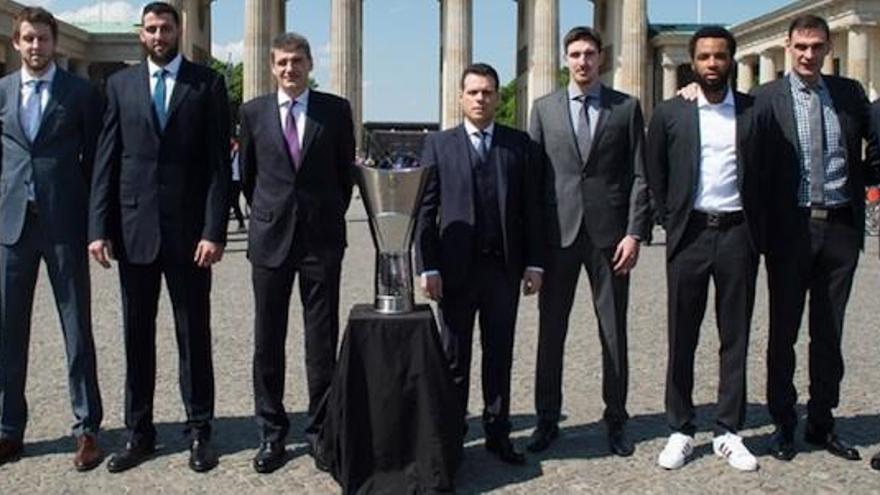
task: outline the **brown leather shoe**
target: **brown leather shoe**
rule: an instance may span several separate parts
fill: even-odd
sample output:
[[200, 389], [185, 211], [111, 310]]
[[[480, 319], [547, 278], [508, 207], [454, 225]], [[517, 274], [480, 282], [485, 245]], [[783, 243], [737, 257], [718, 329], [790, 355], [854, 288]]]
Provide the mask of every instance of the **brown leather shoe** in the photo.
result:
[[0, 465], [10, 462], [17, 461], [21, 456], [23, 449], [22, 441], [9, 438], [0, 438]]
[[103, 459], [103, 454], [98, 444], [97, 438], [94, 434], [85, 433], [77, 438], [76, 442], [77, 444], [76, 451], [73, 462], [76, 470], [81, 472], [93, 469], [99, 465]]

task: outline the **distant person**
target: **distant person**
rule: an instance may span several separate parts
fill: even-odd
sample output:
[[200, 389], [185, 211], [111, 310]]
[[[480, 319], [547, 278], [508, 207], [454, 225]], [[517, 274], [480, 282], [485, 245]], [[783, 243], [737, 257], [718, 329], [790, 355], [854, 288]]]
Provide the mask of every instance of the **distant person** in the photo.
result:
[[544, 224], [547, 247], [545, 283], [539, 299], [540, 314], [535, 391], [535, 401], [538, 423], [528, 448], [535, 452], [547, 449], [559, 434], [558, 422], [561, 416], [563, 359], [570, 314], [580, 273], [585, 266], [592, 291], [592, 302], [598, 321], [603, 367], [602, 395], [609, 450], [617, 456], [633, 455], [634, 447], [625, 432], [628, 379], [627, 334], [627, 313], [630, 273], [637, 265], [640, 243], [651, 236], [652, 220], [644, 172], [644, 124], [639, 100], [605, 86], [598, 79], [603, 56], [603, 45], [599, 33], [588, 27], [574, 27], [566, 34], [563, 41], [566, 62], [571, 78], [568, 86], [534, 101], [529, 132], [545, 156]]
[[329, 388], [335, 369], [339, 328], [338, 313], [341, 270], [346, 243], [346, 213], [352, 194], [355, 144], [351, 109], [348, 101], [330, 94], [309, 89], [308, 83], [313, 61], [308, 40], [297, 33], [284, 33], [274, 39], [271, 46], [271, 70], [278, 87], [277, 91], [249, 101], [241, 107], [240, 159], [244, 194], [250, 207], [248, 247], [256, 309], [254, 325], [255, 347], [253, 356], [255, 409], [261, 444], [253, 460], [253, 468], [260, 473], [272, 472], [283, 465], [289, 422], [283, 403], [286, 365], [285, 349], [290, 301], [294, 280], [298, 275], [300, 297], [303, 309], [309, 426], [306, 431], [306, 439], [319, 468], [324, 469], [316, 445], [320, 424], [316, 414], [320, 402]]
[[477, 63], [467, 67], [461, 77], [460, 102], [464, 116], [464, 123], [451, 129], [428, 135], [423, 146], [421, 165], [436, 167], [426, 187], [419, 215], [416, 239], [421, 284], [427, 297], [439, 303], [441, 326], [441, 337], [459, 399], [455, 409], [465, 429], [469, 389], [474, 320], [479, 317], [482, 354], [483, 425], [486, 449], [506, 463], [523, 464], [526, 458], [510, 441], [510, 386], [515, 328], [520, 287], [526, 296], [540, 291], [542, 278], [542, 239], [539, 198], [540, 192], [540, 160], [527, 134], [494, 122], [500, 98], [498, 74], [490, 65]]
[[231, 156], [231, 163], [232, 179], [230, 191], [230, 198], [231, 208], [237, 222], [237, 232], [244, 232], [246, 229], [244, 221], [244, 215], [240, 206], [239, 200], [242, 188], [241, 183], [240, 163], [239, 154], [239, 141], [233, 137], [230, 141], [231, 145], [230, 158]]
[[87, 250], [88, 197], [102, 104], [98, 91], [92, 85], [57, 66], [53, 61], [57, 44], [58, 25], [51, 13], [39, 7], [25, 7], [14, 17], [12, 43], [21, 59], [21, 68], [0, 80], [0, 128], [2, 132], [2, 159], [0, 163], [0, 347], [0, 465], [21, 456], [28, 413], [25, 389], [34, 292], [41, 259], [45, 262], [61, 323], [67, 359], [69, 389], [75, 422], [72, 430], [76, 438], [75, 469], [82, 471], [96, 467], [103, 458], [97, 441], [102, 419], [102, 405], [98, 386], [91, 318], [89, 266]]
[[214, 413], [214, 382], [210, 319], [211, 267], [223, 257], [229, 210], [229, 109], [223, 76], [208, 68], [188, 61], [179, 53], [180, 17], [175, 7], [163, 2], [150, 2], [142, 9], [140, 39], [148, 59], [142, 63], [119, 71], [108, 79], [106, 89], [108, 103], [98, 148], [90, 211], [90, 253], [106, 269], [114, 256], [118, 261], [122, 298], [126, 359], [125, 405], [126, 445], [108, 461], [109, 472], [121, 472], [136, 466], [154, 455], [157, 441], [153, 413], [156, 368], [156, 315], [163, 274], [172, 305], [179, 356], [179, 384], [186, 412], [186, 431], [190, 439], [189, 467], [196, 472], [211, 471], [217, 464], [217, 455], [210, 443]]

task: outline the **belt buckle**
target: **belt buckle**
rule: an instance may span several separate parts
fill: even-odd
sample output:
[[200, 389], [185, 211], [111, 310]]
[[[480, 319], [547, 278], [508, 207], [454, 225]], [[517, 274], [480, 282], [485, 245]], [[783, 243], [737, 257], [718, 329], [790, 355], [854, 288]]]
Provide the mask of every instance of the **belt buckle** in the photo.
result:
[[706, 223], [707, 227], [714, 228], [720, 228], [722, 223], [722, 219], [721, 214], [713, 213], [706, 213]]
[[828, 219], [830, 215], [830, 210], [824, 209], [815, 208], [811, 208], [810, 213], [810, 218], [813, 219], [820, 220], [824, 221]]

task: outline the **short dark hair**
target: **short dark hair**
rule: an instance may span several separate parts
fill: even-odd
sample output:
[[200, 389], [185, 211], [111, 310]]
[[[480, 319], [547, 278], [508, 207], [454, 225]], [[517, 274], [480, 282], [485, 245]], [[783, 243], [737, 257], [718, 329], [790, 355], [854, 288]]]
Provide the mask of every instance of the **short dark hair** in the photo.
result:
[[693, 34], [689, 41], [688, 49], [691, 60], [694, 58], [696, 45], [699, 39], [708, 38], [721, 38], [726, 40], [729, 55], [732, 60], [734, 58], [736, 51], [736, 42], [735, 38], [731, 32], [722, 26], [706, 26], [701, 28]]
[[567, 53], [567, 49], [570, 44], [576, 41], [589, 41], [595, 44], [597, 51], [601, 52], [603, 48], [602, 38], [598, 31], [592, 28], [584, 26], [577, 26], [570, 29], [563, 38], [563, 42], [564, 52]]
[[52, 14], [44, 8], [38, 7], [24, 7], [15, 17], [13, 23], [13, 39], [18, 40], [20, 35], [20, 28], [22, 23], [27, 22], [32, 25], [37, 24], [41, 24], [49, 26], [52, 34], [53, 40], [57, 40], [58, 32], [58, 25], [56, 20]]
[[811, 29], [824, 31], [826, 39], [830, 41], [831, 35], [829, 26], [826, 20], [819, 16], [811, 14], [804, 14], [793, 19], [789, 26], [788, 32], [788, 36], [790, 39], [794, 31]]
[[141, 16], [142, 21], [146, 15], [151, 13], [157, 16], [168, 14], [173, 18], [176, 25], [180, 27], [180, 15], [175, 7], [163, 1], [154, 1], [144, 5]]
[[272, 41], [271, 46], [271, 50], [294, 51], [302, 51], [310, 61], [312, 58], [310, 45], [306, 37], [294, 32], [287, 32], [277, 35]]
[[469, 75], [475, 75], [485, 77], [492, 78], [494, 82], [495, 90], [498, 91], [500, 86], [499, 81], [499, 77], [496, 70], [491, 65], [484, 63], [473, 63], [465, 68], [460, 79], [460, 87], [463, 91], [465, 79]]

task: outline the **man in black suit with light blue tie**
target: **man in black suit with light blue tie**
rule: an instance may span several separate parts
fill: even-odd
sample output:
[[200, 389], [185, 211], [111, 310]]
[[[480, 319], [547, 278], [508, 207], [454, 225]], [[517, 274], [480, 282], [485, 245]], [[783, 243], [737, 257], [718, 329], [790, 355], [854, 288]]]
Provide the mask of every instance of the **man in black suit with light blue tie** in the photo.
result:
[[205, 67], [188, 62], [178, 52], [180, 30], [179, 13], [166, 2], [151, 2], [143, 8], [140, 38], [147, 54], [147, 61], [114, 74], [107, 82], [107, 108], [98, 147], [90, 209], [89, 251], [98, 262], [108, 268], [110, 257], [118, 258], [122, 295], [126, 358], [125, 424], [128, 431], [128, 445], [108, 462], [110, 472], [124, 471], [148, 459], [155, 452], [156, 432], [153, 420], [153, 400], [155, 385], [155, 323], [161, 278], [164, 274], [173, 309], [179, 354], [179, 380], [187, 415], [187, 431], [191, 438], [189, 467], [200, 473], [216, 466], [218, 458], [210, 446], [211, 424], [214, 414], [214, 388], [210, 323], [211, 266], [222, 258], [226, 237], [230, 182], [229, 153], [229, 108], [223, 76]]
[[54, 17], [42, 8], [25, 7], [14, 19], [12, 43], [21, 56], [22, 69], [0, 80], [0, 125], [2, 132], [0, 191], [0, 465], [21, 456], [28, 412], [25, 391], [32, 307], [40, 260], [45, 262], [53, 290], [64, 336], [71, 401], [76, 422], [73, 429], [78, 442], [74, 463], [77, 470], [89, 470], [102, 461], [96, 439], [102, 419], [102, 408], [98, 385], [91, 323], [89, 270], [86, 249], [89, 184], [100, 123], [101, 98], [95, 87], [56, 66], [53, 60], [58, 28]]
[[499, 99], [497, 72], [487, 64], [473, 64], [465, 70], [461, 80], [461, 102], [465, 120], [462, 125], [428, 136], [422, 152], [422, 166], [435, 166], [435, 172], [427, 184], [419, 215], [416, 238], [418, 267], [423, 289], [428, 297], [439, 302], [442, 341], [456, 387], [459, 392], [458, 416], [465, 425], [468, 398], [473, 329], [478, 312], [482, 347], [483, 421], [487, 449], [506, 463], [523, 464], [526, 458], [512, 444], [509, 438], [510, 377], [520, 282], [525, 296], [540, 291], [543, 269], [539, 195], [541, 167], [536, 150], [527, 134], [496, 123], [494, 119]]

